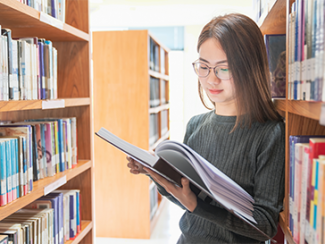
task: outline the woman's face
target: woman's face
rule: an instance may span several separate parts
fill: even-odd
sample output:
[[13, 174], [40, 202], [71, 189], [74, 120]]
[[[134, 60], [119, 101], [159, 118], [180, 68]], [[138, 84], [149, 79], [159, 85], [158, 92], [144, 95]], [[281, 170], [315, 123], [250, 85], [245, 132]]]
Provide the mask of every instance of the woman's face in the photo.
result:
[[[213, 69], [210, 69], [210, 72], [208, 76], [204, 78], [200, 77], [199, 78], [201, 85], [210, 99], [216, 104], [233, 106], [235, 103], [235, 91], [234, 87], [233, 78], [226, 80], [222, 80], [216, 76]], [[210, 38], [200, 45], [199, 52], [199, 61], [206, 64], [210, 67], [214, 67], [221, 64], [223, 69], [226, 69], [228, 65], [226, 54], [220, 44], [215, 38]]]

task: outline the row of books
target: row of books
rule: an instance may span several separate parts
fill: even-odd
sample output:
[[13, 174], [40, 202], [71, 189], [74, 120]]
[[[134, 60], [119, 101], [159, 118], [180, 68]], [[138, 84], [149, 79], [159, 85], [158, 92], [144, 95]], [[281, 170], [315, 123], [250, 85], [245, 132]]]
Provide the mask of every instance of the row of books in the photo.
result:
[[65, 4], [66, 4], [65, 0], [16, 0], [31, 7], [39, 11], [47, 14], [53, 17], [62, 21], [63, 22], [65, 22]]
[[291, 7], [291, 12], [289, 15], [289, 26], [288, 37], [289, 41], [288, 58], [289, 62], [288, 87], [288, 99], [297, 100], [325, 101], [325, 86], [323, 85], [324, 69], [323, 65], [324, 61], [324, 13], [325, 5], [322, 1], [310, 0], [296, 0]]
[[159, 127], [158, 114], [156, 113], [152, 113], [151, 115], [150, 113], [149, 126], [149, 145], [152, 146], [159, 138]]
[[151, 37], [150, 40], [150, 53], [149, 68], [154, 71], [160, 72], [160, 73], [164, 74], [166, 73], [165, 60], [165, 54], [166, 54], [163, 48], [159, 47], [159, 46]]
[[159, 78], [151, 77], [150, 75], [150, 107], [156, 107], [160, 105], [161, 103], [163, 104], [168, 103], [167, 95], [168, 89], [166, 89], [168, 84], [167, 81], [158, 79]]
[[306, 243], [310, 244], [325, 243], [325, 159], [325, 136], [307, 136], [290, 136], [289, 141], [290, 160], [289, 175], [289, 226], [295, 243]]
[[77, 138], [76, 117], [70, 118], [62, 118], [42, 119], [30, 121], [0, 125], [0, 165], [1, 169], [0, 176], [0, 188], [1, 198], [0, 207], [8, 203], [31, 192], [33, 188], [33, 182], [43, 178], [48, 177], [72, 168], [77, 165]]
[[[168, 114], [168, 110], [164, 110], [158, 113], [152, 113], [150, 114], [149, 129], [149, 144], [150, 146], [154, 144], [159, 138], [159, 135], [165, 135], [168, 131], [168, 121], [169, 119]], [[159, 117], [160, 119], [160, 128], [159, 125]], [[160, 134], [159, 132], [160, 129]]]
[[73, 240], [81, 230], [80, 192], [80, 190], [74, 190], [57, 190], [47, 195], [40, 198], [6, 218], [0, 221], [0, 234], [7, 236], [9, 242], [13, 244], [28, 243], [62, 244], [69, 240]]
[[156, 184], [150, 184], [149, 194], [150, 196], [150, 219], [152, 219], [156, 212], [158, 208], [158, 192]]
[[57, 99], [57, 86], [58, 56], [57, 49], [53, 45], [51, 41], [35, 37], [31, 37], [16, 39], [12, 39], [12, 33], [10, 29], [1, 29], [0, 50], [0, 101], [17, 100], [51, 99]]
[[267, 14], [270, 8], [269, 5], [275, 1], [273, 0], [253, 0], [252, 4], [253, 8], [253, 20], [256, 22], [260, 21], [259, 20], [262, 16]]
[[270, 82], [271, 92], [272, 98], [285, 99], [286, 95], [286, 34], [280, 34], [276, 35], [274, 34], [270, 34], [268, 35], [264, 35], [264, 39], [267, 52], [268, 61], [270, 74]]

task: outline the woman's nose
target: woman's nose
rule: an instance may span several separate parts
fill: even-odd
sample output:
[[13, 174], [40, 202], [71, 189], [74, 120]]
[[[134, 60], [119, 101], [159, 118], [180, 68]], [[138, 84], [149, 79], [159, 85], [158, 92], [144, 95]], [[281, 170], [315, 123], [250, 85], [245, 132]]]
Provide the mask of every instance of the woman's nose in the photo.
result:
[[222, 80], [218, 78], [214, 72], [210, 72], [207, 78], [207, 82], [212, 85], [216, 85], [220, 83], [221, 81]]

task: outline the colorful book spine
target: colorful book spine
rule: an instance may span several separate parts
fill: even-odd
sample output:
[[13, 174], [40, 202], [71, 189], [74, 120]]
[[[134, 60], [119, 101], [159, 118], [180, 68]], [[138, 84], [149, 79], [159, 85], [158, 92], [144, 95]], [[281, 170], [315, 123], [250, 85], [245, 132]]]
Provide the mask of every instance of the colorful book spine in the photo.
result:
[[1, 154], [0, 161], [0, 185], [1, 183], [0, 190], [0, 206], [3, 206], [7, 204], [7, 182], [6, 163], [6, 148], [5, 141], [1, 140], [0, 143], [0, 156]]
[[5, 141], [6, 147], [6, 156], [7, 154], [6, 160], [6, 164], [7, 182], [7, 203], [13, 202], [12, 201], [12, 174], [11, 159], [10, 154], [11, 156], [11, 148], [10, 141], [8, 140]]

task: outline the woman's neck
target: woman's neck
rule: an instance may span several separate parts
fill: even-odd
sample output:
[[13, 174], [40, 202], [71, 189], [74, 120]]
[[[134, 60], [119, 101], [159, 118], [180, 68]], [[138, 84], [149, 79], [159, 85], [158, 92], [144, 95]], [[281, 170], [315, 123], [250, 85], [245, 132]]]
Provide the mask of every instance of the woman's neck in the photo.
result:
[[237, 109], [235, 105], [236, 104], [227, 104], [226, 106], [220, 103], [215, 105], [215, 112], [217, 115], [228, 116], [237, 116]]

